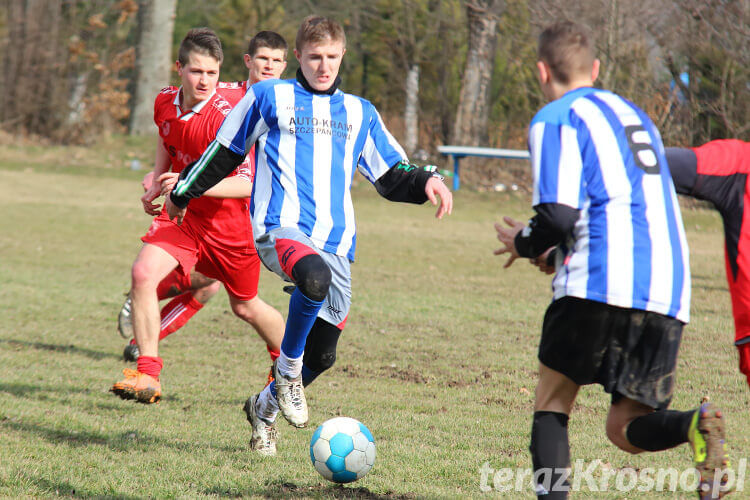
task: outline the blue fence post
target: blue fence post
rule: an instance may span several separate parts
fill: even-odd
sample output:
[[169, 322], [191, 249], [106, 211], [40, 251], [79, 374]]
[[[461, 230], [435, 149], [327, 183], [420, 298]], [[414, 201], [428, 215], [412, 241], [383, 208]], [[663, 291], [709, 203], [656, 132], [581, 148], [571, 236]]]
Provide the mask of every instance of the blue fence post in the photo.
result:
[[459, 171], [459, 166], [461, 155], [454, 155], [454, 167], [453, 186], [453, 190], [455, 191], [459, 190], [460, 186]]

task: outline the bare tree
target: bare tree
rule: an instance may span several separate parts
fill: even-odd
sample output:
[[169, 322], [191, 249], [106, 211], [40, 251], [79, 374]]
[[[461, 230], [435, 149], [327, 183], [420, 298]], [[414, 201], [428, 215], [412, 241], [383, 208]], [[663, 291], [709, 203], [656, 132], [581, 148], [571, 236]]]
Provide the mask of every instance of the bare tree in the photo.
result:
[[176, 0], [139, 0], [137, 41], [136, 50], [136, 82], [129, 128], [131, 135], [141, 135], [153, 132], [153, 99], [162, 87], [168, 83], [170, 70], [170, 56], [176, 4]]
[[60, 84], [62, 54], [60, 48], [61, 2], [48, 2], [41, 0], [6, 0], [4, 3], [7, 26], [5, 45], [6, 49], [0, 57], [4, 68], [0, 80], [0, 123], [3, 127], [38, 133], [45, 133], [56, 126], [56, 110], [59, 104], [55, 90]]
[[462, 145], [476, 145], [487, 142], [488, 136], [487, 126], [489, 111], [489, 100], [491, 79], [495, 61], [498, 19], [504, 11], [506, 5], [504, 0], [467, 0], [466, 9], [469, 34], [467, 55], [456, 119], [451, 143]]

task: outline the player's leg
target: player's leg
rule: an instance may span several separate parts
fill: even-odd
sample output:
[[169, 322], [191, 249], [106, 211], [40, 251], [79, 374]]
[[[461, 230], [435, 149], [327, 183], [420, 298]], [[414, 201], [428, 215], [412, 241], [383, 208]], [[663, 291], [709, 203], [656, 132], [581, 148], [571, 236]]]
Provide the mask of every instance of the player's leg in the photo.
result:
[[[189, 290], [180, 294], [175, 297], [164, 306], [161, 311], [161, 320], [159, 340], [163, 339], [183, 326], [221, 289], [221, 283], [213, 279], [203, 276], [198, 273], [193, 272], [191, 275], [192, 284]], [[202, 277], [196, 281], [192, 277], [196, 275]]]
[[[332, 280], [327, 296], [307, 337], [304, 350], [301, 375], [304, 387], [311, 383], [322, 373], [332, 367], [336, 359], [336, 351], [341, 332], [345, 325], [351, 305], [351, 277], [350, 262], [346, 258], [327, 253], [321, 254], [332, 272]], [[276, 391], [276, 381], [267, 385], [261, 393], [248, 399], [245, 408], [248, 419], [253, 425], [253, 437], [250, 447], [261, 453], [272, 447], [269, 442], [262, 439], [266, 436], [271, 436], [275, 439], [277, 435], [266, 432], [263, 422], [272, 426], [279, 410]], [[275, 451], [275, 440], [272, 446]]]
[[133, 331], [140, 353], [137, 361], [137, 371], [126, 370], [125, 379], [114, 384], [111, 391], [125, 399], [136, 399], [141, 402], [157, 402], [161, 396], [161, 389], [158, 379], [163, 364], [158, 355], [158, 338], [160, 327], [158, 300], [156, 290], [160, 281], [179, 264], [178, 260], [165, 250], [153, 244], [145, 243], [138, 255], [131, 269], [132, 284], [131, 288]]
[[240, 250], [232, 249], [224, 249], [218, 250], [211, 248], [205, 249], [206, 258], [200, 261], [198, 265], [209, 275], [219, 277], [227, 291], [232, 310], [238, 317], [251, 325], [265, 342], [272, 362], [278, 358], [285, 327], [283, 316], [274, 308], [261, 299], [258, 295], [258, 286], [261, 264], [258, 254], [253, 250], [249, 252], [246, 246]]
[[257, 296], [249, 300], [241, 300], [230, 295], [229, 298], [232, 311], [239, 317], [251, 325], [266, 344], [267, 348], [273, 359], [278, 356], [284, 332], [284, 322], [282, 314]]
[[686, 411], [666, 410], [672, 398], [674, 375], [683, 325], [676, 319], [649, 312], [632, 313], [633, 320], [628, 329], [628, 349], [624, 349], [618, 363], [619, 368], [606, 428], [609, 439], [620, 448], [629, 453], [639, 453], [643, 451], [660, 451], [673, 448], [684, 443], [690, 443], [693, 449], [696, 467], [700, 474], [699, 495], [714, 498], [722, 497], [732, 486], [727, 484], [729, 464], [725, 441], [723, 415], [715, 405], [705, 402], [700, 407]]
[[[342, 331], [340, 326], [334, 325], [318, 316], [307, 338], [303, 358], [302, 376], [303, 384], [306, 387], [325, 371], [332, 367], [335, 362], [337, 345]], [[271, 381], [255, 400], [257, 415], [268, 422], [274, 422], [279, 410], [275, 381]]]
[[[160, 312], [161, 321], [160, 326], [159, 341], [173, 333], [186, 324], [221, 288], [221, 283], [194, 271], [187, 278], [180, 270], [175, 269], [160, 283], [157, 289], [157, 295], [160, 301], [164, 298], [159, 291], [165, 282], [180, 283], [188, 291], [180, 293], [165, 305]], [[140, 352], [134, 337], [125, 348], [123, 352], [123, 358], [127, 361], [136, 361]], [[180, 288], [171, 287], [173, 291], [179, 292]], [[130, 298], [126, 304], [130, 309]], [[178, 278], [170, 278], [174, 276], [181, 276]]]
[[547, 500], [566, 499], [569, 486], [567, 479], [570, 466], [570, 456], [568, 432], [568, 419], [580, 386], [563, 374], [540, 363], [539, 368], [539, 377], [535, 394], [535, 407], [532, 424], [530, 450], [535, 477], [537, 479], [536, 490], [538, 498]]
[[535, 410], [533, 418], [530, 445], [537, 494], [540, 499], [550, 500], [567, 498], [569, 487], [568, 477], [570, 464], [568, 425], [569, 416], [580, 386], [600, 382], [599, 376], [608, 359], [608, 353], [612, 332], [618, 330], [617, 325], [612, 321], [610, 308], [606, 304], [570, 297], [563, 297], [551, 303], [545, 314], [539, 348], [539, 378], [535, 395]]
[[179, 226], [164, 216], [155, 218], [148, 232], [142, 239], [144, 244], [132, 267], [132, 314], [135, 338], [140, 351], [137, 361], [137, 370], [125, 370], [126, 379], [112, 385], [112, 392], [125, 399], [135, 399], [140, 402], [151, 403], [158, 401], [161, 396], [161, 386], [159, 377], [163, 364], [162, 360], [158, 355], [158, 340], [160, 329], [160, 315], [157, 291], [158, 284], [173, 270], [178, 267], [183, 271], [192, 269], [197, 261], [198, 248], [189, 221], [185, 221]]
[[[219, 290], [219, 285], [211, 286], [217, 281], [193, 270], [189, 275], [176, 268], [166, 276], [159, 284], [157, 288], [157, 296], [159, 301], [169, 298], [178, 296], [190, 291], [197, 302], [204, 304]], [[133, 338], [132, 316], [131, 311], [132, 305], [131, 292], [129, 291], [118, 316], [118, 332], [124, 338]], [[162, 317], [169, 315], [174, 307], [178, 306], [179, 302], [170, 302], [162, 311]], [[180, 325], [173, 329], [171, 333], [184, 325], [192, 314], [189, 314]], [[129, 345], [135, 345], [134, 338]], [[129, 354], [124, 356], [128, 360]], [[128, 347], [125, 352], [128, 353]]]

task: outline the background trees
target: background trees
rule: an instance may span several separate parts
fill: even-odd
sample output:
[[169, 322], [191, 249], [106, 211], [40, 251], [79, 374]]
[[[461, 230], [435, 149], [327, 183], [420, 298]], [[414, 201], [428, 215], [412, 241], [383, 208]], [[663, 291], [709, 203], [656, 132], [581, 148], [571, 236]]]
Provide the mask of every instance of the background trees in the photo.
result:
[[[536, 35], [550, 21], [567, 17], [591, 25], [603, 67], [599, 85], [622, 94], [645, 108], [660, 127], [667, 144], [689, 145], [720, 137], [750, 138], [750, 0], [429, 0], [220, 0], [208, 2], [193, 0], [0, 0], [0, 56], [4, 70], [0, 76], [0, 128], [12, 134], [33, 134], [61, 142], [85, 142], [104, 134], [125, 132], [150, 133], [153, 95], [167, 80], [175, 81], [173, 66], [176, 46], [189, 27], [210, 26], [221, 36], [225, 52], [222, 80], [240, 80], [247, 77], [241, 57], [251, 36], [260, 29], [273, 29], [286, 37], [292, 47], [299, 20], [311, 13], [331, 15], [343, 23], [347, 33], [347, 54], [342, 70], [343, 88], [375, 102], [396, 135], [410, 151], [425, 150], [433, 158], [436, 144], [455, 143], [525, 148], [525, 130], [530, 119], [543, 102], [534, 75]], [[290, 49], [288, 77], [298, 68]], [[141, 80], [151, 75], [151, 83]]]

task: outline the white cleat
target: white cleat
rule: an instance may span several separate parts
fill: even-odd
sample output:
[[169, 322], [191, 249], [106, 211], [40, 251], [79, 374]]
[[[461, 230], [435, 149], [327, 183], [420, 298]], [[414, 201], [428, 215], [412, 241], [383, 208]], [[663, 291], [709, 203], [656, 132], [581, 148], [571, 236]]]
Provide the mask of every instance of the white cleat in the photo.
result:
[[283, 416], [292, 426], [300, 428], [305, 427], [308, 421], [308, 409], [304, 392], [301, 374], [294, 378], [290, 378], [283, 375], [278, 371], [277, 363], [274, 363], [273, 369], [276, 389], [278, 406]]
[[134, 336], [132, 318], [132, 303], [130, 295], [128, 295], [124, 303], [118, 316], [118, 331], [121, 336], [126, 339], [132, 338]]
[[275, 423], [268, 423], [257, 415], [256, 405], [259, 393], [247, 399], [243, 408], [246, 414], [248, 420], [252, 426], [252, 433], [250, 443], [251, 449], [264, 456], [272, 456], [276, 455], [276, 442], [278, 434], [275, 428]]

